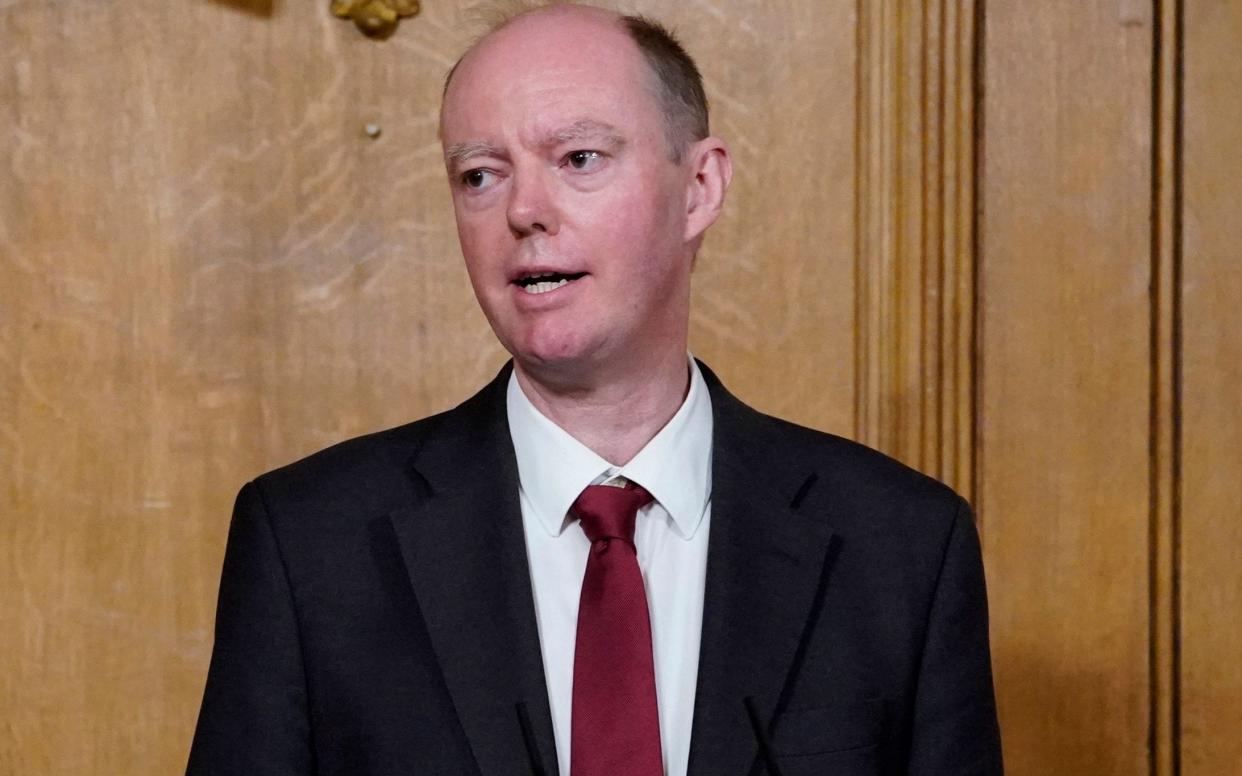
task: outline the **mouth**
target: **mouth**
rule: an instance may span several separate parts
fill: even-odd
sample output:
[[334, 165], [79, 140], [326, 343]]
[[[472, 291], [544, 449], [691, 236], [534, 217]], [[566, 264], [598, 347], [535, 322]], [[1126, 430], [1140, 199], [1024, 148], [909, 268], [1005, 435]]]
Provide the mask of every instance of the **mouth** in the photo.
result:
[[563, 287], [585, 276], [586, 272], [574, 273], [542, 272], [533, 272], [519, 277], [513, 281], [515, 285], [519, 286], [525, 293], [534, 295], [548, 293]]

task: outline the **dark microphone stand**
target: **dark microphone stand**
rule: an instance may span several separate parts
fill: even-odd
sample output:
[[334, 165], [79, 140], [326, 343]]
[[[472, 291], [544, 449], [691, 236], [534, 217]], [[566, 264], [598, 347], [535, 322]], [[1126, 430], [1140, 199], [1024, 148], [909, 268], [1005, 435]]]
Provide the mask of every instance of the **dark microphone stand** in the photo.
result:
[[[748, 696], [743, 700], [754, 736], [758, 746], [760, 755], [770, 776], [782, 776], [781, 771], [776, 762], [775, 755], [765, 727], [762, 722], [753, 697]], [[525, 702], [518, 702], [515, 707], [523, 739], [533, 776], [547, 776], [542, 764], [526, 704]]]
[[760, 755], [766, 767], [769, 776], [781, 776], [781, 772], [776, 762], [775, 756], [767, 730], [763, 724], [755, 703], [753, 697], [748, 696], [743, 700], [754, 736], [758, 745]]

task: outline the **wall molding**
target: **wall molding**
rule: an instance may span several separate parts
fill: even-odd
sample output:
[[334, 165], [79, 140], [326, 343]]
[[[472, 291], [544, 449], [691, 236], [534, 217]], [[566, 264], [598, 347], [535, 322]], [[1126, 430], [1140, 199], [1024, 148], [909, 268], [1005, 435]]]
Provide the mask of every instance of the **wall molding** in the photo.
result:
[[970, 498], [974, 497], [976, 385], [973, 354], [975, 338], [975, 108], [976, 0], [859, 0], [857, 5], [856, 266], [856, 438], [942, 480]]
[[1183, 5], [1181, 0], [1152, 0], [1151, 153], [1151, 278], [1150, 381], [1149, 652], [1149, 771], [1152, 776], [1173, 776], [1181, 772], [1180, 677], [1181, 670], [1180, 551], [1181, 494], [1181, 373], [1182, 223]]

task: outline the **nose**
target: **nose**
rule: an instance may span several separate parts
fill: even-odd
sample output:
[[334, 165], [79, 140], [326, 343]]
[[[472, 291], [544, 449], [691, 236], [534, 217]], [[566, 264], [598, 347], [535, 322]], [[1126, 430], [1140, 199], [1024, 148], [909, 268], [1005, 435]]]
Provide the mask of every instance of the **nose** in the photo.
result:
[[538, 170], [514, 170], [510, 191], [507, 211], [507, 219], [512, 232], [518, 238], [541, 232], [550, 235], [555, 235], [559, 229], [559, 218], [556, 205], [549, 189], [549, 184]]

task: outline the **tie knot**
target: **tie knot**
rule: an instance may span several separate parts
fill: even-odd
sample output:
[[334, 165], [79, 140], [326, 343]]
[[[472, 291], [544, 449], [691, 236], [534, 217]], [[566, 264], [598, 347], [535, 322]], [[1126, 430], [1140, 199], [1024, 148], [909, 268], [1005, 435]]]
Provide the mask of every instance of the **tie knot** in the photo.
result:
[[572, 513], [580, 519], [585, 534], [592, 543], [602, 539], [620, 538], [633, 545], [637, 511], [652, 501], [652, 496], [642, 487], [630, 482], [624, 488], [605, 485], [591, 485], [586, 487], [571, 508]]

